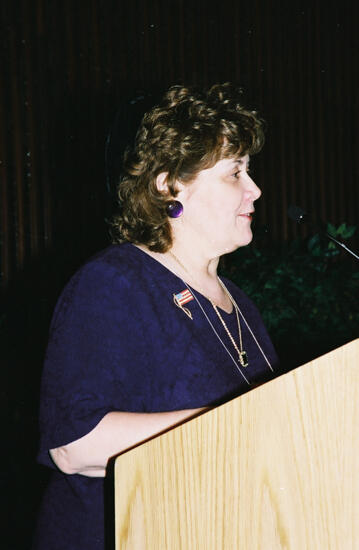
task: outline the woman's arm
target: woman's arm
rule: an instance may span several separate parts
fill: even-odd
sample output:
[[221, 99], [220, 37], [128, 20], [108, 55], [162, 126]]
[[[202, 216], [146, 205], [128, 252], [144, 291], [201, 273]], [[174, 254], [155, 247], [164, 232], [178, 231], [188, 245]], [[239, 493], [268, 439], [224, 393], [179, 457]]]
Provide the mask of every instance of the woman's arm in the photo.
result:
[[91, 477], [104, 477], [108, 460], [113, 456], [184, 420], [193, 416], [206, 409], [204, 408], [155, 413], [111, 412], [105, 415], [95, 428], [85, 436], [64, 446], [49, 450], [54, 462], [60, 470], [67, 474], [79, 474]]

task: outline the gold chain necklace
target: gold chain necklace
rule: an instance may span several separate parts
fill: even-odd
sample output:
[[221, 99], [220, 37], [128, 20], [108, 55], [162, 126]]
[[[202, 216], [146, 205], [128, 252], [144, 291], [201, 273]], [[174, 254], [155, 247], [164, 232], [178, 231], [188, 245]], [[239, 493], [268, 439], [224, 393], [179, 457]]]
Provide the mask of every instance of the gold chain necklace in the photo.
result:
[[241, 328], [238, 311], [238, 307], [237, 305], [222, 281], [217, 277], [220, 284], [225, 292], [229, 298], [232, 304], [235, 311], [236, 315], [238, 330], [239, 337], [240, 349], [238, 347], [224, 320], [219, 311], [216, 305], [210, 300], [213, 307], [223, 326], [235, 349], [238, 355], [238, 359], [242, 367], [248, 367], [248, 359], [247, 354], [245, 350], [243, 350], [242, 337]]
[[239, 339], [239, 349], [231, 333], [219, 311], [217, 306], [214, 303], [211, 298], [208, 297], [201, 287], [188, 270], [173, 252], [169, 251], [169, 253], [186, 273], [187, 273], [196, 284], [203, 295], [207, 297], [221, 322], [232, 344], [238, 355], [238, 360], [242, 367], [248, 367], [248, 359], [246, 351], [243, 349], [241, 328], [238, 311], [239, 309], [235, 301], [226, 287], [217, 275], [217, 279], [224, 291], [228, 297], [235, 311], [236, 315], [238, 329]]

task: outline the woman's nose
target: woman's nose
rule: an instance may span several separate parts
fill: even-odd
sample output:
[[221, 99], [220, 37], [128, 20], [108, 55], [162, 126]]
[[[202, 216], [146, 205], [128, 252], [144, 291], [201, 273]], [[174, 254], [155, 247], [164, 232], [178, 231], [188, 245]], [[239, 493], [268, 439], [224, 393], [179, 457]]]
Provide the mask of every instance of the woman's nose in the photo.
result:
[[249, 189], [253, 196], [255, 201], [256, 200], [259, 199], [262, 193], [260, 189], [256, 184], [252, 178], [248, 175], [249, 181]]

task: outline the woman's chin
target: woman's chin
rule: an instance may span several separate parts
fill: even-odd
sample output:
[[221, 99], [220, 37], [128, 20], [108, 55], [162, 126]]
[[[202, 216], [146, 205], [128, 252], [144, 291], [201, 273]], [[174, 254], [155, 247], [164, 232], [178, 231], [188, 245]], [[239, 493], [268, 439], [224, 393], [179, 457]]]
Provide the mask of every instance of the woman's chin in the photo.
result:
[[239, 241], [236, 242], [231, 245], [227, 245], [224, 250], [223, 254], [228, 254], [240, 248], [248, 245], [252, 241], [253, 237], [252, 235], [248, 236], [247, 238], [243, 238]]
[[[216, 256], [219, 256], [233, 252], [239, 248], [246, 246], [252, 242], [253, 236], [252, 232], [249, 227], [247, 231], [233, 234], [231, 240], [225, 239], [220, 241], [213, 239], [210, 241], [212, 250], [212, 252], [214, 251]], [[208, 240], [207, 243], [208, 246]]]
[[253, 235], [251, 230], [245, 235], [241, 235], [241, 239], [239, 240], [238, 241], [237, 248], [243, 247], [246, 246], [251, 243], [253, 239]]

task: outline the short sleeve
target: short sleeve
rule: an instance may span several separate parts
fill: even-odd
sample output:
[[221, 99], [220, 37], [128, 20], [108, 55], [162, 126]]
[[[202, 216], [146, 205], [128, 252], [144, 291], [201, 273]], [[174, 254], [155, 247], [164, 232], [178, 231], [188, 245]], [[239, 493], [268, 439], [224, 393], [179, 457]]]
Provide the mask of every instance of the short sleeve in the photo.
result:
[[50, 466], [49, 450], [69, 443], [82, 437], [91, 431], [108, 412], [115, 410], [131, 410], [131, 400], [135, 394], [136, 369], [142, 358], [137, 345], [141, 322], [129, 288], [129, 275], [122, 276], [117, 269], [103, 262], [91, 262], [82, 268], [68, 284], [60, 298], [56, 308], [51, 326], [42, 382], [42, 398], [40, 412], [40, 426], [41, 436], [39, 461]]

